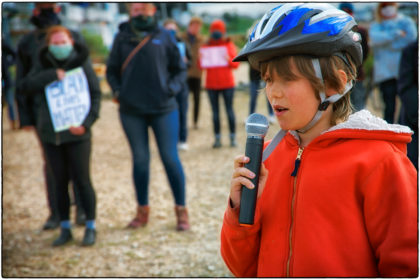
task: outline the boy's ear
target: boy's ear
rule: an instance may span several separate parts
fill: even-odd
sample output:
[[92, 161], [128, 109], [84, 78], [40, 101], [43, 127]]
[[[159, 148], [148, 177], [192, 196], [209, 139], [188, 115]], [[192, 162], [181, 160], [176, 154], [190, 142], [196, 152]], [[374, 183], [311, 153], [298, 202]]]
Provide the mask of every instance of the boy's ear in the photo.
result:
[[[341, 89], [345, 89], [344, 88], [348, 81], [346, 72], [345, 71], [340, 69], [339, 71], [338, 69], [339, 80], [340, 78]], [[337, 90], [327, 86], [326, 90], [325, 92], [328, 97], [337, 93]]]
[[338, 70], [339, 77], [341, 81], [342, 87], [344, 88], [348, 81], [348, 79], [347, 75], [345, 71], [340, 69], [341, 70]]

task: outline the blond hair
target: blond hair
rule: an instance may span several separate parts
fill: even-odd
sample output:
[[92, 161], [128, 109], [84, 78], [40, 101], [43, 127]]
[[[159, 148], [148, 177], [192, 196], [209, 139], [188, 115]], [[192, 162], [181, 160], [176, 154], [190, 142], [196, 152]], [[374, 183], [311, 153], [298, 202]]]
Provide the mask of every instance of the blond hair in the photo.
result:
[[[343, 70], [347, 75], [347, 82], [354, 81], [356, 78], [356, 68], [350, 57], [346, 56], [350, 64], [348, 67], [342, 59], [336, 56], [324, 57], [318, 57], [319, 61], [324, 82], [323, 82], [317, 77], [313, 67], [312, 61], [313, 57], [302, 55], [294, 55], [290, 56], [278, 57], [267, 62], [263, 62], [260, 67], [262, 78], [268, 73], [271, 77], [274, 71], [276, 71], [277, 75], [287, 80], [296, 80], [298, 77], [291, 70], [291, 63], [294, 63], [298, 72], [308, 79], [312, 86], [316, 94], [317, 99], [321, 100], [320, 96], [320, 92], [325, 92], [327, 86], [328, 87], [333, 89], [340, 93], [344, 90], [344, 86], [341, 82], [338, 70]], [[331, 125], [336, 125], [338, 122], [347, 120], [353, 109], [350, 99], [350, 94], [346, 94], [346, 95], [333, 104], [333, 114], [331, 122]]]

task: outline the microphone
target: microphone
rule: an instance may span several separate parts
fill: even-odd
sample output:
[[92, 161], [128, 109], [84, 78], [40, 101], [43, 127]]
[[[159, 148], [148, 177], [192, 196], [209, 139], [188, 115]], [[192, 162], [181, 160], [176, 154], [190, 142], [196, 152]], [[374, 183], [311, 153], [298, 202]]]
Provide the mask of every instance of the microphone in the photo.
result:
[[258, 189], [259, 175], [261, 166], [264, 138], [268, 130], [269, 124], [267, 118], [260, 114], [254, 113], [249, 116], [246, 121], [246, 129], [247, 137], [245, 155], [251, 160], [245, 164], [245, 168], [246, 168], [253, 172], [256, 176], [251, 180], [255, 187], [252, 190], [242, 185], [240, 205], [239, 222], [241, 226], [249, 226], [254, 224], [254, 218], [257, 194], [258, 194]]

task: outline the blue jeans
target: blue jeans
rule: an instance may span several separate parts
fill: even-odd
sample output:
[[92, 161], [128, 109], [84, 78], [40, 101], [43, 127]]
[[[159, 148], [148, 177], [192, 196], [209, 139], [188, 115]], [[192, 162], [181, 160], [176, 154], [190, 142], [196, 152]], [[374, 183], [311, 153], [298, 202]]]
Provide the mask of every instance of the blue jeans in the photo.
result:
[[213, 113], [213, 120], [214, 132], [216, 136], [220, 134], [220, 128], [219, 105], [219, 95], [222, 95], [224, 100], [226, 112], [228, 117], [230, 132], [232, 134], [234, 134], [236, 130], [235, 123], [235, 115], [233, 109], [234, 88], [228, 88], [230, 89], [216, 90], [208, 90], [208, 94], [211, 106]]
[[148, 195], [150, 155], [149, 146], [148, 127], [150, 126], [154, 133], [159, 151], [175, 200], [176, 205], [185, 206], [185, 178], [183, 168], [180, 160], [178, 154], [177, 146], [179, 129], [179, 116], [178, 109], [168, 113], [152, 115], [133, 115], [120, 112], [120, 119], [131, 148], [133, 161], [133, 175], [138, 204], [144, 206], [148, 205]]
[[[258, 91], [261, 87], [260, 86], [261, 80], [250, 80], [250, 100], [249, 115], [250, 115], [255, 112], [256, 104], [257, 106]], [[267, 108], [269, 115], [269, 116], [273, 116], [273, 109], [267, 98]]]
[[189, 95], [188, 88], [187, 84], [185, 83], [183, 88], [182, 91], [177, 94], [176, 99], [178, 104], [179, 112], [179, 141], [181, 142], [185, 142], [187, 141], [188, 131], [187, 123], [188, 105], [188, 99]]

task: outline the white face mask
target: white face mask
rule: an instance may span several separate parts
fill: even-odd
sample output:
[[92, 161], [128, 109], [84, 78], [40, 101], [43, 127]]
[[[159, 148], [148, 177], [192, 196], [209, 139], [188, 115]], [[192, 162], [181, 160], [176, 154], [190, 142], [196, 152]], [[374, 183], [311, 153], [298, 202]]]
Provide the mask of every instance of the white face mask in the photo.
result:
[[394, 17], [397, 13], [397, 8], [394, 6], [387, 6], [383, 8], [382, 7], [381, 12], [382, 16], [388, 18]]

